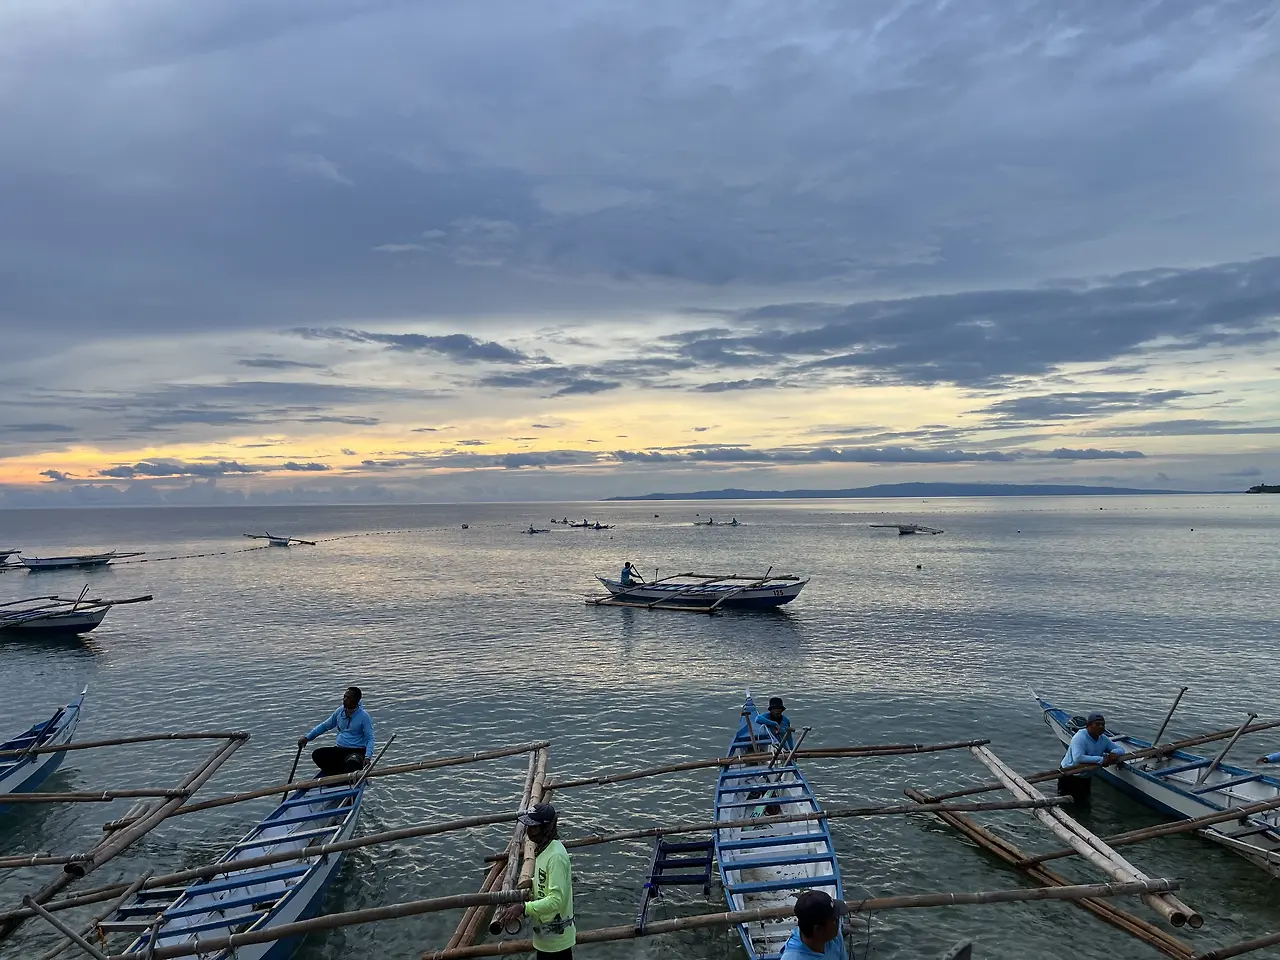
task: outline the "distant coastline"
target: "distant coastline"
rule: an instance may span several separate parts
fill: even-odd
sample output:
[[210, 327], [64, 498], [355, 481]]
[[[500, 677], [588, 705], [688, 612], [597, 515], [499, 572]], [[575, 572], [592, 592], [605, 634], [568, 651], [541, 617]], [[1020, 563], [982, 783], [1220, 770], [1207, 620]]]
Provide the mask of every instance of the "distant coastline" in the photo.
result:
[[[831, 490], [799, 489], [782, 491], [734, 489], [708, 490], [686, 493], [651, 493], [642, 495], [609, 497], [605, 502], [622, 501], [697, 500], [836, 499], [922, 497], [1058, 496], [1149, 495], [1188, 495], [1188, 491], [1080, 485], [910, 482]], [[1232, 491], [1194, 491], [1199, 492], [1236, 492]]]

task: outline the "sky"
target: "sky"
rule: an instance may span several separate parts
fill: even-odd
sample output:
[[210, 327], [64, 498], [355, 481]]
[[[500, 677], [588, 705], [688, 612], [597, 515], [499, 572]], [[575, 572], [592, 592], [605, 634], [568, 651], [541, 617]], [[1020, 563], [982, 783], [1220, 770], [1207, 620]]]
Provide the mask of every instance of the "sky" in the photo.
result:
[[1235, 490], [1280, 476], [1280, 13], [1270, 0], [1106, 3], [1058, 0], [979, 5], [933, 0], [663, 2], [379, 0], [7, 0], [0, 20], [0, 506], [576, 499], [727, 488], [841, 488], [902, 481], [1100, 484], [1183, 490]]

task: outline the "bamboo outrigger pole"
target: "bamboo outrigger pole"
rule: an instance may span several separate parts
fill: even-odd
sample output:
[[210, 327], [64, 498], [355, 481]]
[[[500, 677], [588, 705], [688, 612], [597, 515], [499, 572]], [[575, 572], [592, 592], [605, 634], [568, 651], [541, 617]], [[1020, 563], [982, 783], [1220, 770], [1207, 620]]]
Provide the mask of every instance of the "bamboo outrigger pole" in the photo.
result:
[[33, 755], [57, 752], [64, 752], [110, 746], [116, 746], [161, 741], [212, 739], [227, 740], [236, 739], [247, 740], [250, 734], [243, 732], [230, 731], [226, 732], [178, 732], [145, 734], [89, 741], [81, 741], [52, 745], [44, 745], [27, 749], [0, 750], [0, 759], [7, 757], [29, 753]]

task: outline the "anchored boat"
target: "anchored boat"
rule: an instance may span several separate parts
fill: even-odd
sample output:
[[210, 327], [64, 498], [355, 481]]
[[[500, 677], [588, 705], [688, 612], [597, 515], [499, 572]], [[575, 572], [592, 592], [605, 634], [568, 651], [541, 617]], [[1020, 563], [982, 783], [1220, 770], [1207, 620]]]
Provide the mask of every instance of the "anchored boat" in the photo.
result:
[[262, 534], [243, 534], [244, 537], [252, 539], [263, 539], [267, 540], [270, 546], [287, 547], [294, 543], [309, 545], [316, 545], [315, 542], [292, 537], [272, 535], [267, 531]]
[[[790, 907], [801, 891], [818, 888], [836, 900], [843, 899], [838, 862], [827, 822], [817, 816], [821, 807], [794, 760], [795, 746], [785, 751], [769, 729], [758, 723], [760, 716], [749, 693], [742, 709], [742, 721], [730, 744], [728, 757], [773, 751], [773, 762], [749, 761], [750, 765], [723, 767], [716, 788], [715, 819], [720, 822], [815, 813], [813, 820], [721, 828], [715, 833], [715, 853], [729, 911]], [[740, 924], [737, 929], [750, 960], [777, 960], [795, 925], [790, 918]]]
[[115, 550], [104, 553], [74, 555], [43, 558], [20, 556], [21, 562], [31, 572], [67, 569], [77, 569], [105, 567], [115, 560], [141, 556], [143, 552], [131, 552], [123, 553]]
[[[1280, 779], [1221, 762], [1238, 738], [1239, 732], [1216, 757], [1204, 757], [1181, 749], [1161, 756], [1102, 767], [1094, 775], [1152, 807], [1181, 819], [1193, 819], [1215, 813], [1280, 799]], [[1272, 809], [1201, 828], [1199, 834], [1228, 848], [1276, 876], [1280, 876], [1280, 809]], [[1071, 715], [1036, 693], [1046, 723], [1065, 746], [1085, 723], [1085, 717]], [[1130, 751], [1151, 748], [1154, 743], [1135, 737], [1106, 732], [1109, 737]]]
[[[317, 856], [306, 852], [315, 847], [348, 839], [354, 834], [367, 781], [362, 778], [354, 783], [294, 791], [217, 862], [227, 869], [218, 875], [186, 886], [143, 890], [99, 926], [102, 933], [134, 933], [138, 936], [124, 952], [148, 957], [151, 950], [195, 943], [199, 939], [260, 930], [312, 917], [318, 913], [327, 887], [337, 874], [344, 855], [340, 852]], [[301, 937], [200, 954], [206, 960], [288, 960], [301, 941]], [[298, 858], [255, 867], [239, 868], [237, 862], [296, 850]]]
[[794, 601], [810, 578], [787, 575], [770, 576], [767, 571], [764, 577], [743, 576], [734, 574], [711, 575], [692, 573], [680, 574], [645, 583], [622, 584], [619, 580], [596, 577], [610, 593], [606, 596], [587, 599], [589, 604], [632, 606], [653, 609], [676, 609], [715, 614], [720, 608], [757, 609], [775, 608]]
[[0, 632], [44, 636], [77, 635], [94, 630], [113, 606], [151, 601], [154, 597], [147, 595], [120, 600], [86, 599], [87, 585], [75, 600], [54, 595], [0, 603]]
[[938, 535], [945, 532], [941, 529], [915, 524], [870, 524], [870, 528], [885, 529], [896, 529], [899, 535], [912, 535], [919, 534]]
[[83, 702], [87, 693], [87, 686], [77, 698], [58, 710], [47, 720], [34, 725], [22, 734], [0, 745], [0, 811], [4, 811], [3, 796], [7, 794], [34, 792], [61, 764], [65, 756], [65, 751], [34, 753], [35, 748], [63, 745], [71, 741], [79, 721]]

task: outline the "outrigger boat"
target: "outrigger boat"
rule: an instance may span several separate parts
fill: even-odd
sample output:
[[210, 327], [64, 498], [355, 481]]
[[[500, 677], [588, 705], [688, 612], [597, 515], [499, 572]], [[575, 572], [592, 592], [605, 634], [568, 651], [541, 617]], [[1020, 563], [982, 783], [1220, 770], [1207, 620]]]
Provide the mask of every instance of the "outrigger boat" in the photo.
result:
[[718, 574], [712, 575], [693, 573], [679, 574], [653, 581], [623, 585], [620, 581], [601, 577], [596, 577], [610, 593], [606, 596], [587, 599], [588, 604], [643, 607], [651, 609], [678, 609], [712, 614], [723, 608], [752, 609], [768, 609], [781, 606], [795, 600], [810, 578], [787, 575], [770, 576], [768, 570], [763, 577]]
[[536, 528], [531, 525], [529, 528], [521, 531], [522, 534], [531, 535], [551, 532], [549, 529], [540, 528]]
[[[319, 912], [325, 891], [339, 871], [344, 855], [341, 851], [317, 857], [307, 851], [315, 847], [348, 839], [354, 834], [367, 781], [362, 776], [353, 783], [294, 791], [216, 863], [225, 865], [225, 871], [187, 886], [142, 890], [98, 927], [103, 934], [130, 933], [137, 937], [123, 953], [148, 957], [153, 949], [195, 944], [200, 939], [250, 931], [261, 931], [314, 916]], [[300, 937], [199, 954], [203, 960], [287, 960], [301, 943]], [[296, 850], [298, 858], [257, 867], [237, 868], [238, 861]]]
[[54, 595], [0, 603], [0, 632], [11, 632], [45, 636], [82, 634], [94, 630], [113, 606], [134, 603], [147, 602], [153, 599], [152, 594], [122, 600], [86, 599], [87, 585], [75, 600]]
[[7, 550], [0, 550], [0, 570], [16, 568], [21, 568], [23, 565], [20, 560], [11, 559], [20, 553], [20, 549], [9, 549]]
[[[1182, 819], [1191, 819], [1280, 798], [1280, 779], [1224, 763], [1223, 758], [1236, 741], [1235, 736], [1216, 757], [1204, 757], [1181, 749], [1166, 755], [1099, 768], [1095, 776], [1156, 809]], [[1198, 831], [1203, 836], [1230, 849], [1275, 876], [1280, 876], [1280, 809], [1272, 809], [1205, 827]], [[1042, 696], [1035, 694], [1046, 723], [1065, 746], [1085, 723], [1085, 718], [1055, 707]], [[1146, 749], [1154, 746], [1149, 740], [1106, 732], [1109, 737], [1129, 751]]]
[[6, 808], [3, 802], [4, 795], [33, 792], [61, 765], [65, 756], [64, 750], [33, 754], [34, 748], [63, 745], [70, 742], [79, 723], [82, 707], [87, 691], [86, 686], [77, 698], [55, 712], [50, 719], [34, 725], [22, 734], [0, 745], [0, 812]]
[[115, 550], [104, 553], [75, 555], [58, 557], [41, 558], [20, 556], [23, 565], [31, 572], [67, 569], [76, 569], [105, 567], [115, 560], [141, 556], [143, 552], [131, 552], [123, 553]]
[[[813, 820], [719, 828], [714, 839], [716, 859], [729, 910], [736, 911], [789, 907], [800, 892], [817, 888], [837, 900], [843, 899], [840, 873], [833, 841], [826, 821], [816, 816], [822, 808], [793, 758], [799, 741], [785, 750], [770, 730], [759, 723], [760, 716], [749, 692], [742, 708], [742, 720], [729, 746], [729, 757], [773, 751], [773, 760], [767, 764], [760, 761], [723, 768], [716, 787], [715, 818], [718, 822], [815, 813]], [[741, 924], [737, 929], [750, 960], [777, 960], [794, 927], [794, 920], [787, 918]]]
[[899, 536], [906, 535], [924, 534], [935, 535], [945, 533], [941, 529], [915, 524], [886, 524], [870, 524], [870, 528], [889, 529], [897, 529]]
[[270, 546], [287, 547], [294, 543], [309, 545], [317, 545], [314, 541], [303, 540], [298, 538], [277, 536], [264, 531], [264, 534], [243, 534], [244, 537], [252, 539], [264, 539], [268, 540]]

